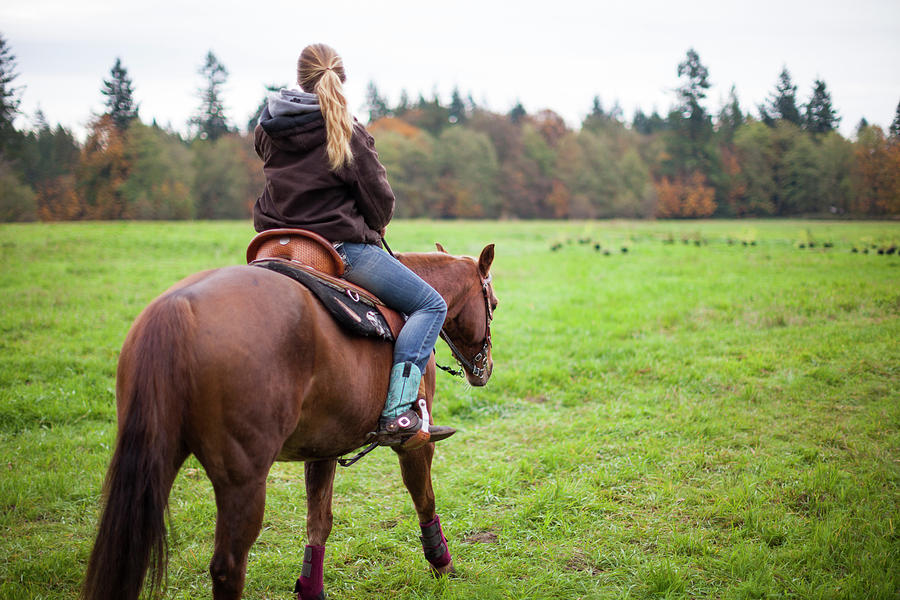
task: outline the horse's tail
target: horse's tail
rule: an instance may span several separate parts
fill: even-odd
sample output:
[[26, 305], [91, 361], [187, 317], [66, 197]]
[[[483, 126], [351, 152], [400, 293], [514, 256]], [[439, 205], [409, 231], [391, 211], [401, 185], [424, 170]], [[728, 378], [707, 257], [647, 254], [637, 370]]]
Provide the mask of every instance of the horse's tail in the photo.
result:
[[117, 376], [119, 431], [115, 451], [107, 473], [104, 490], [106, 500], [82, 590], [82, 597], [88, 600], [137, 599], [149, 568], [150, 597], [156, 597], [163, 587], [168, 559], [167, 536], [165, 517], [170, 489], [176, 473], [186, 455], [181, 430], [185, 406], [192, 393], [193, 356], [189, 346], [194, 319], [189, 300], [184, 293], [172, 292], [153, 302], [137, 320], [122, 349]]

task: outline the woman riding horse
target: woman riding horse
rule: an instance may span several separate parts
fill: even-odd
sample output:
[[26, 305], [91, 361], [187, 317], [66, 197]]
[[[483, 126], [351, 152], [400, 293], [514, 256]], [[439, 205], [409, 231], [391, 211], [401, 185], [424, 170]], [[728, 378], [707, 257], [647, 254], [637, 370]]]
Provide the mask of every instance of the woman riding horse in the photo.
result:
[[346, 78], [341, 57], [326, 44], [307, 45], [299, 57], [297, 81], [303, 91], [283, 90], [270, 96], [255, 130], [255, 150], [264, 162], [265, 188], [254, 207], [254, 224], [257, 231], [279, 228], [300, 228], [313, 231], [332, 242], [345, 264], [344, 278], [374, 293], [391, 308], [409, 316], [396, 340], [387, 397], [375, 437], [387, 445], [400, 445], [409, 450], [452, 434], [451, 428], [426, 428], [412, 407], [423, 394], [418, 388], [446, 316], [447, 306], [438, 292], [380, 247], [384, 231], [392, 216], [395, 199], [375, 150], [373, 137], [349, 115], [342, 85]]
[[[393, 291], [378, 278], [397, 277], [401, 308], [414, 315], [405, 326], [398, 383], [392, 377], [398, 352], [385, 340], [354, 335], [342, 328], [309, 289], [271, 270], [244, 265], [209, 270], [185, 277], [149, 304], [135, 320], [122, 346], [116, 376], [118, 433], [104, 488], [105, 500], [82, 591], [84, 600], [138, 600], [149, 571], [148, 595], [153, 598], [164, 583], [168, 558], [166, 511], [170, 490], [185, 459], [194, 454], [212, 483], [217, 508], [214, 547], [209, 569], [214, 600], [239, 600], [244, 586], [250, 549], [262, 529], [268, 475], [275, 461], [304, 461], [307, 542], [296, 590], [299, 600], [323, 599], [324, 552], [333, 525], [332, 496], [337, 458], [363, 445], [371, 431], [379, 429], [386, 444], [395, 442], [402, 478], [417, 513], [424, 556], [436, 575], [453, 572], [453, 563], [436, 509], [430, 470], [435, 447], [430, 442], [410, 450], [399, 443], [421, 440], [416, 432], [392, 430], [380, 415], [385, 397], [408, 399], [417, 386], [415, 369], [424, 370], [424, 412], [432, 413], [435, 379], [434, 359], [416, 363], [430, 352], [446, 309], [443, 334], [471, 386], [486, 386], [493, 369], [490, 326], [497, 300], [490, 280], [495, 245], [487, 244], [477, 258], [437, 252], [397, 255], [398, 264], [376, 247], [378, 228], [388, 221], [393, 200], [367, 133], [358, 125], [344, 131], [344, 165], [312, 172], [297, 171], [289, 159], [328, 162], [328, 114], [324, 107], [303, 115], [268, 110], [256, 145], [274, 159], [267, 162], [268, 185], [257, 211], [258, 226], [290, 204], [292, 186], [306, 186], [303, 202], [332, 216], [318, 225], [310, 215], [304, 226], [332, 233], [332, 239], [343, 241], [350, 276], [390, 301]], [[318, 60], [324, 67], [318, 78], [341, 78], [339, 58]], [[375, 197], [390, 201], [377, 221], [367, 215]], [[294, 153], [278, 146], [307, 139]], [[429, 324], [436, 311], [442, 315], [436, 324]], [[376, 185], [362, 174], [377, 175]], [[428, 330], [427, 340], [413, 338]]]

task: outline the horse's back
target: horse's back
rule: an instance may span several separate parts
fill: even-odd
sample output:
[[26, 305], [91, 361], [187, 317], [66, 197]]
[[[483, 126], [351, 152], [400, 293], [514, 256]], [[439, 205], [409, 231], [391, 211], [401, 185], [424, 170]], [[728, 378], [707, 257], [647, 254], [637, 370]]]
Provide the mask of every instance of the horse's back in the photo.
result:
[[172, 344], [188, 344], [193, 366], [192, 394], [186, 401], [184, 429], [190, 450], [204, 461], [224, 468], [249, 461], [248, 467], [279, 457], [298, 460], [334, 456], [358, 446], [374, 423], [381, 408], [378, 398], [386, 389], [391, 350], [389, 343], [347, 335], [308, 290], [282, 275], [256, 267], [237, 265], [193, 275], [174, 285], [148, 307], [138, 320], [176, 300], [190, 306], [192, 330], [183, 332]]

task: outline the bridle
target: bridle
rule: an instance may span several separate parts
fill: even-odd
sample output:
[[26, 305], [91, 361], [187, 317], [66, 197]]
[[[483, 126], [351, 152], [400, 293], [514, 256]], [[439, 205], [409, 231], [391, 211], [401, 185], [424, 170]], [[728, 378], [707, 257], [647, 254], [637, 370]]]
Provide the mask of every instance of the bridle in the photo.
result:
[[[487, 277], [481, 279], [483, 297], [485, 302], [486, 315], [485, 334], [481, 350], [471, 360], [467, 360], [451, 340], [443, 326], [439, 335], [448, 345], [454, 357], [461, 366], [469, 371], [476, 377], [481, 377], [485, 372], [488, 355], [491, 345], [490, 324], [493, 317], [493, 311], [491, 307], [489, 287], [492, 280], [492, 274], [488, 273]], [[438, 368], [454, 376], [464, 377], [463, 370], [455, 370], [437, 363]], [[392, 257], [396, 257], [382, 234], [381, 241], [385, 249]]]
[[[484, 374], [487, 367], [488, 353], [491, 347], [491, 339], [490, 326], [493, 316], [493, 311], [491, 307], [489, 287], [493, 276], [489, 273], [487, 277], [481, 279], [483, 297], [485, 304], [485, 334], [481, 350], [470, 360], [465, 358], [461, 352], [451, 340], [444, 327], [439, 335], [447, 344], [457, 362], [476, 377], [480, 377]], [[461, 370], [454, 370], [448, 367], [438, 364], [437, 367], [452, 375], [462, 377], [465, 373]]]

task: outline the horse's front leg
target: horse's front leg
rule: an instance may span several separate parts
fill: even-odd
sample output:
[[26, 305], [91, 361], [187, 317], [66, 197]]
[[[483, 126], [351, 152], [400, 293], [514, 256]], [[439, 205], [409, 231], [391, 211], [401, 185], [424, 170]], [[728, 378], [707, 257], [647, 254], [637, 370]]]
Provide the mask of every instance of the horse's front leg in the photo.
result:
[[418, 516], [422, 534], [421, 539], [424, 553], [436, 577], [454, 572], [452, 558], [449, 552], [446, 539], [443, 534], [439, 518], [435, 511], [435, 498], [431, 480], [431, 465], [434, 452], [434, 444], [430, 443], [418, 449], [410, 451], [397, 451], [403, 480], [412, 498]]
[[307, 496], [307, 528], [308, 544], [305, 549], [302, 571], [295, 588], [299, 600], [323, 600], [325, 596], [323, 582], [323, 570], [325, 545], [333, 524], [332, 505], [333, 484], [336, 465], [336, 460], [322, 460], [305, 462], [305, 480]]

